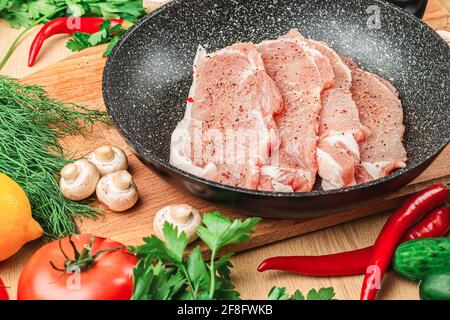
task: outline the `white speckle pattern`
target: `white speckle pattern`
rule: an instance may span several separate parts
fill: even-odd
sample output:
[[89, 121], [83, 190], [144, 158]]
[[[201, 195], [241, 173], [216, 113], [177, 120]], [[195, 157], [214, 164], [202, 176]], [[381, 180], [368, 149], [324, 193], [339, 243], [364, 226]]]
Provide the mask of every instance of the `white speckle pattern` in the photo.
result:
[[[254, 212], [261, 208], [265, 209], [258, 215], [303, 216], [300, 211], [309, 210], [308, 215], [328, 213], [331, 206], [340, 211], [344, 202], [355, 206], [366, 200], [394, 190], [410, 181], [424, 170], [450, 140], [450, 48], [436, 33], [414, 16], [405, 13], [398, 8], [379, 0], [185, 0], [174, 0], [138, 22], [114, 49], [108, 60], [104, 73], [103, 92], [105, 103], [114, 121], [123, 135], [141, 159], [170, 182], [186, 189], [196, 188], [204, 198], [238, 206], [241, 210]], [[185, 104], [192, 78], [192, 62], [199, 44], [205, 46], [209, 52], [242, 41], [258, 42], [285, 34], [290, 28], [298, 28], [305, 36], [327, 42], [340, 54], [350, 56], [365, 69], [390, 80], [399, 90], [404, 108], [405, 144], [408, 154], [408, 165], [387, 177], [366, 184], [333, 191], [315, 190], [311, 193], [283, 194], [239, 189], [218, 185], [179, 171], [168, 164], [170, 137], [176, 125], [183, 116]], [[381, 9], [381, 29], [367, 28], [367, 7], [376, 4]], [[275, 197], [288, 203], [284, 205], [272, 204]]]

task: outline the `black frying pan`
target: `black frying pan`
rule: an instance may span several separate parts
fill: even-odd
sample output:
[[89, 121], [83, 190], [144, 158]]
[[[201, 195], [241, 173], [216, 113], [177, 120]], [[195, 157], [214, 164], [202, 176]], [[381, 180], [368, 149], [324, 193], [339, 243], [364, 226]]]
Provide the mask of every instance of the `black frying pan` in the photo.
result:
[[424, 14], [428, 1], [429, 0], [387, 0], [390, 2], [402, 8], [406, 11], [415, 15], [420, 18], [422, 18]]
[[[261, 216], [279, 218], [287, 217], [301, 218], [327, 214], [355, 207], [401, 188], [424, 171], [449, 142], [450, 132], [450, 50], [447, 44], [431, 29], [414, 16], [384, 1], [371, 0], [175, 0], [142, 19], [134, 26], [114, 49], [106, 64], [103, 82], [103, 95], [108, 111], [122, 134], [141, 160], [169, 183], [196, 196], [249, 213]], [[281, 35], [296, 26], [305, 36], [328, 42], [338, 53], [352, 57], [364, 68], [392, 81], [400, 92], [404, 107], [405, 143], [409, 158], [406, 168], [399, 170], [384, 178], [365, 184], [333, 191], [315, 190], [309, 193], [273, 193], [235, 188], [208, 181], [186, 173], [168, 164], [170, 136], [184, 112], [185, 102], [192, 79], [192, 62], [198, 45], [202, 44], [210, 51], [227, 46], [239, 41], [260, 41]], [[373, 19], [374, 7], [379, 13], [379, 24]]]

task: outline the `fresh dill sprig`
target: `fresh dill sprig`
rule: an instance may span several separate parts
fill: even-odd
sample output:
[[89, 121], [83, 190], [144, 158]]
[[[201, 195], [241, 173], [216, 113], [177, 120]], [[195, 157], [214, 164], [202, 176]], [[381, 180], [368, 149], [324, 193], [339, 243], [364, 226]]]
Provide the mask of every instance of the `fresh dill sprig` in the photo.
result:
[[110, 118], [105, 112], [89, 109], [73, 104], [64, 103], [49, 97], [41, 86], [20, 84], [16, 79], [0, 76], [0, 172], [4, 173], [13, 179], [24, 189], [31, 203], [33, 216], [42, 226], [48, 239], [58, 238], [77, 232], [73, 217], [94, 217], [100, 213], [98, 209], [89, 206], [85, 203], [74, 202], [64, 197], [61, 192], [57, 183], [59, 172], [63, 166], [70, 162], [64, 155], [59, 140], [67, 135], [82, 134], [96, 122], [110, 123]]

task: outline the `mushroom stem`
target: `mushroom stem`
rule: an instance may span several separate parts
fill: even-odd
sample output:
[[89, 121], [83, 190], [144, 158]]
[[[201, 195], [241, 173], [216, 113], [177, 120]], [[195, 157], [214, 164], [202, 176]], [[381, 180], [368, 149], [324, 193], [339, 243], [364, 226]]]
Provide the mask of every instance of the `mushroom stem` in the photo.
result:
[[80, 159], [72, 163], [68, 164], [62, 168], [60, 173], [61, 177], [59, 183], [61, 190], [65, 197], [75, 201], [79, 201], [88, 198], [95, 190], [100, 177], [99, 171], [95, 165], [86, 159]]
[[139, 197], [137, 188], [132, 179], [131, 175], [126, 170], [121, 170], [113, 173], [110, 173], [102, 177], [98, 183], [96, 190], [97, 196], [100, 202], [104, 203], [110, 210], [118, 212], [124, 211], [135, 205]]
[[111, 146], [107, 145], [99, 147], [94, 151], [94, 152], [97, 159], [102, 160], [100, 161], [108, 162], [114, 159], [114, 152]]
[[178, 230], [178, 235], [180, 235], [183, 231], [187, 237], [189, 242], [194, 241], [198, 236], [196, 232], [197, 228], [201, 225], [202, 221], [201, 215], [196, 209], [189, 205], [185, 204], [179, 204], [177, 205], [171, 205], [161, 208], [156, 214], [154, 218], [153, 225], [153, 229], [157, 237], [162, 240], [166, 241], [164, 233], [164, 225], [166, 222], [170, 224]]
[[132, 180], [132, 176], [126, 171], [122, 170], [116, 172], [112, 174], [111, 178], [111, 182], [113, 186], [117, 189], [122, 190], [127, 190], [130, 186]]
[[72, 163], [71, 163], [67, 165], [61, 170], [61, 177], [68, 181], [72, 181], [76, 179], [79, 174], [80, 170], [78, 166], [76, 164]]
[[175, 222], [178, 224], [185, 224], [191, 220], [192, 211], [190, 206], [186, 205], [173, 205], [170, 212], [173, 220]]
[[110, 145], [104, 145], [97, 148], [92, 152], [85, 157], [96, 165], [102, 177], [108, 174], [113, 173], [120, 170], [126, 170], [128, 166], [128, 160], [126, 155], [123, 150], [118, 147], [114, 147]]

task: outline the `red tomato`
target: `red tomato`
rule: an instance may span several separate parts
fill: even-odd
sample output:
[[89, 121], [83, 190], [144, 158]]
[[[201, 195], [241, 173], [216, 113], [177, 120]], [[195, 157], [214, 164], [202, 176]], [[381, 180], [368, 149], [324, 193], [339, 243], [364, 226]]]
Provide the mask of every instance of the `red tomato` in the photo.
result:
[[2, 280], [0, 278], [0, 300], [9, 300], [9, 298], [8, 293], [4, 284]]
[[[21, 300], [129, 300], [133, 290], [133, 269], [138, 259], [132, 254], [128, 253], [122, 243], [99, 237], [94, 237], [88, 234], [80, 234], [54, 241], [43, 246], [35, 253], [27, 263], [19, 278], [17, 298]], [[79, 256], [75, 254], [69, 239], [75, 246]], [[100, 250], [108, 250], [103, 252]]]

